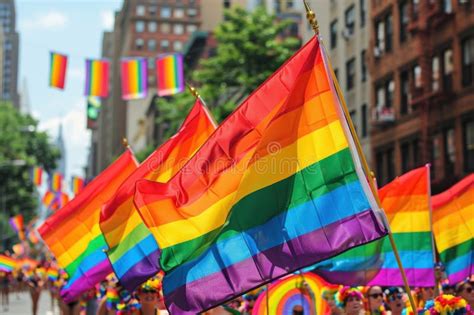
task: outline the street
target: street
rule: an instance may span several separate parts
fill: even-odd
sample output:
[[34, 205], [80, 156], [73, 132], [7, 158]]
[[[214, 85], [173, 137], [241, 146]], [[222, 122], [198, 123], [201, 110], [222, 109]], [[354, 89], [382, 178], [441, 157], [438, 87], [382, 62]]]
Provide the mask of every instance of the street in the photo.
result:
[[[15, 293], [10, 294], [10, 306], [8, 311], [4, 311], [0, 306], [0, 314], [9, 314], [28, 315], [32, 314], [31, 309], [32, 305], [30, 296], [28, 292], [21, 292], [17, 298]], [[57, 305], [55, 305], [54, 313], [51, 308], [51, 299], [48, 291], [43, 291], [40, 297], [39, 304], [38, 315], [55, 315], [59, 314]]]

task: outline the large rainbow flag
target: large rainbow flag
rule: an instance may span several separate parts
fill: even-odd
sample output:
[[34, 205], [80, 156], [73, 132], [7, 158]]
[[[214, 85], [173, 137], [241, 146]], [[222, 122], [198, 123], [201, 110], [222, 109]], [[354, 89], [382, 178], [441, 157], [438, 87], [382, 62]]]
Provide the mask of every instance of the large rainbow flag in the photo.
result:
[[148, 84], [148, 66], [146, 58], [123, 58], [121, 61], [121, 66], [122, 98], [125, 100], [130, 100], [144, 98], [147, 96]]
[[160, 265], [166, 273], [163, 284], [165, 301], [171, 314], [194, 314], [207, 309], [293, 271], [331, 257], [348, 249], [380, 238], [388, 232], [379, 218], [379, 211], [364, 175], [328, 69], [327, 60], [316, 36], [290, 59], [227, 118], [193, 157], [170, 181], [165, 184], [142, 180], [136, 184], [135, 203], [161, 250]]
[[24, 219], [22, 214], [18, 214], [18, 215], [11, 217], [9, 220], [10, 225], [15, 232], [17, 232], [18, 236], [20, 240], [25, 240], [25, 234]]
[[471, 174], [444, 192], [432, 197], [433, 215], [433, 231], [439, 256], [442, 262], [445, 266], [450, 283], [457, 283], [464, 280], [474, 274], [474, 174]]
[[38, 230], [45, 243], [56, 258], [59, 266], [66, 271], [69, 276], [69, 280], [67, 284], [62, 290], [61, 294], [66, 301], [71, 301], [83, 292], [91, 288], [97, 283], [105, 278], [112, 270], [104, 250], [108, 248], [99, 227], [100, 208], [115, 194], [116, 190], [121, 184], [136, 168], [137, 164], [131, 151], [127, 149], [117, 160], [86, 186], [84, 190], [66, 205], [48, 218]]
[[17, 261], [14, 259], [8, 256], [4, 255], [0, 255], [0, 271], [7, 272], [11, 272], [15, 269], [17, 265]]
[[136, 181], [145, 178], [152, 181], [167, 182], [188, 160], [208, 138], [216, 128], [206, 109], [199, 99], [197, 100], [178, 132], [165, 143], [153, 152], [140, 166], [121, 186], [115, 195], [102, 210], [100, 227], [109, 246], [108, 257], [121, 284], [131, 292], [139, 285], [159, 272], [158, 262], [159, 258], [159, 250], [155, 240], [144, 224], [133, 202]]
[[50, 75], [49, 84], [51, 87], [55, 87], [60, 89], [64, 89], [65, 82], [68, 57], [65, 55], [53, 52], [50, 52]]
[[[430, 219], [430, 181], [429, 164], [411, 171], [397, 178], [379, 190], [379, 196], [387, 217], [410, 285], [420, 287], [435, 286], [433, 246]], [[369, 244], [355, 248], [333, 258], [316, 265], [314, 272], [322, 276], [330, 282], [354, 286], [361, 285], [403, 286], [403, 281], [389, 239], [385, 238]]]

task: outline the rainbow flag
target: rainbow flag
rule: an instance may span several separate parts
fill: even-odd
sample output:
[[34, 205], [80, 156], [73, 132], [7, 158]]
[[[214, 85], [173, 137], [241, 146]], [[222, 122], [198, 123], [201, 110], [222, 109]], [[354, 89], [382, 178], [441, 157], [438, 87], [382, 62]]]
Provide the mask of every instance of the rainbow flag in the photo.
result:
[[43, 197], [42, 202], [47, 208], [53, 211], [56, 211], [63, 207], [69, 202], [69, 198], [68, 194], [65, 193], [60, 191], [59, 192], [47, 191]]
[[140, 217], [133, 203], [133, 197], [136, 181], [145, 178], [153, 181], [166, 182], [179, 170], [214, 131], [215, 127], [203, 104], [197, 100], [178, 132], [149, 156], [140, 166], [121, 186], [115, 195], [103, 209], [101, 214], [100, 227], [110, 249], [107, 254], [121, 285], [131, 292], [139, 285], [159, 272], [158, 264], [159, 254], [158, 245]]
[[53, 52], [50, 52], [50, 75], [49, 84], [51, 87], [55, 87], [60, 89], [64, 89], [68, 57], [65, 55]]
[[12, 272], [15, 268], [16, 270], [17, 263], [18, 262], [14, 259], [8, 256], [4, 255], [0, 255], [0, 271], [7, 272]]
[[187, 164], [168, 183], [159, 183], [143, 180], [137, 182], [134, 200], [144, 221], [157, 241], [161, 251], [160, 264], [165, 273], [163, 287], [166, 305], [171, 314], [199, 313], [274, 279], [333, 256], [351, 248], [383, 237], [387, 232], [379, 217], [382, 213], [375, 203], [360, 165], [357, 154], [330, 75], [326, 57], [315, 36], [276, 72], [225, 120]]
[[53, 268], [48, 268], [46, 273], [49, 280], [52, 281], [56, 281], [58, 279], [59, 275], [59, 271], [57, 269]]
[[33, 184], [37, 186], [41, 186], [42, 182], [43, 169], [40, 167], [34, 167], [33, 170], [33, 174], [32, 178], [33, 180]]
[[432, 197], [433, 217], [433, 231], [439, 256], [442, 262], [445, 266], [448, 277], [450, 283], [457, 283], [464, 280], [474, 274], [474, 186], [474, 174], [471, 174], [444, 192]]
[[74, 194], [75, 195], [79, 194], [83, 189], [85, 185], [85, 182], [83, 178], [77, 176], [73, 176], [72, 179], [72, 190]]
[[98, 60], [86, 59], [86, 75], [85, 96], [95, 96], [104, 98], [108, 96], [109, 92], [109, 72], [110, 64], [108, 60]]
[[145, 98], [147, 95], [148, 84], [147, 86], [148, 78], [148, 67], [146, 58], [125, 58], [121, 60], [121, 69], [122, 91], [122, 98], [125, 100], [129, 100]]
[[[399, 177], [379, 190], [379, 196], [387, 217], [410, 285], [420, 287], [435, 286], [433, 246], [430, 219], [430, 177], [429, 164], [411, 171]], [[314, 272], [322, 276], [329, 282], [353, 286], [360, 285], [403, 286], [403, 281], [389, 239], [385, 238], [381, 240], [350, 250], [329, 260], [321, 262], [315, 266]]]
[[184, 76], [183, 55], [179, 53], [173, 53], [169, 54], [165, 54], [159, 55], [156, 60], [157, 82], [157, 88], [159, 96], [164, 96], [173, 95], [184, 91], [185, 87]]
[[66, 286], [62, 289], [61, 294], [66, 301], [71, 301], [106, 277], [112, 270], [104, 250], [107, 246], [99, 227], [99, 219], [101, 207], [112, 197], [119, 186], [136, 168], [137, 164], [131, 151], [127, 150], [111, 165], [85, 187], [83, 191], [66, 205], [48, 218], [38, 230], [43, 240], [55, 257], [59, 266], [66, 271], [69, 276], [69, 280]]
[[53, 174], [50, 179], [50, 190], [54, 191], [52, 192], [57, 192], [62, 191], [62, 185], [63, 177], [61, 173], [57, 172], [53, 173]]
[[21, 241], [25, 240], [25, 231], [23, 215], [19, 214], [15, 216], [10, 218], [9, 221], [10, 224], [14, 231], [18, 233], [18, 236]]

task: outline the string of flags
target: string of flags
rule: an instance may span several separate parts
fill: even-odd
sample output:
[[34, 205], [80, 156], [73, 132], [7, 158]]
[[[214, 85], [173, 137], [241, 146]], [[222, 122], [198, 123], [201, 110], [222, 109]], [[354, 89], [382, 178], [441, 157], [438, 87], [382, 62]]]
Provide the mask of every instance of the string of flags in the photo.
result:
[[[120, 64], [120, 69], [122, 93], [122, 99], [127, 100], [143, 99], [148, 95], [148, 59], [141, 57], [126, 57], [121, 59]], [[181, 92], [185, 90], [183, 55], [179, 53], [159, 54], [155, 59], [156, 66], [157, 90], [159, 96], [170, 96]], [[109, 84], [111, 68], [110, 60], [106, 59], [86, 59], [85, 66], [86, 73], [84, 95], [90, 97], [108, 98], [110, 91]], [[49, 86], [62, 90], [65, 90], [65, 85], [67, 73], [68, 55], [50, 51], [50, 67]]]

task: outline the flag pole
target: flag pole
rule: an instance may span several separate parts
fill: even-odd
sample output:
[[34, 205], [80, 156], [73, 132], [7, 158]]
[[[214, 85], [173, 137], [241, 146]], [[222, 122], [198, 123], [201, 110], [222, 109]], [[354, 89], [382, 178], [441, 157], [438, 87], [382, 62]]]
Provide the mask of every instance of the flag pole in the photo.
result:
[[186, 85], [190, 91], [193, 96], [201, 102], [205, 109], [209, 119], [212, 123], [215, 129], [218, 126], [214, 118], [211, 114], [209, 107], [207, 105], [201, 97], [196, 88], [187, 83], [186, 84]]
[[[334, 83], [338, 96], [341, 103], [344, 115], [355, 143], [358, 154], [361, 160], [364, 171], [369, 180], [368, 181], [369, 185], [378, 206], [382, 209], [380, 200], [376, 188], [375, 190], [374, 181], [375, 177], [373, 172], [371, 172], [364, 154], [358, 137], [351, 118], [343, 95], [337, 80], [337, 78], [335, 78]], [[395, 243], [392, 232], [389, 226], [387, 226], [389, 240], [401, 274], [404, 284], [405, 290], [408, 296], [413, 312], [416, 312], [417, 309], [410, 289], [405, 271], [402, 265], [398, 250]], [[319, 36], [319, 26], [315, 14], [311, 9], [306, 1], [307, 0], [303, 0], [306, 12], [307, 19], [317, 36]], [[331, 65], [328, 62], [331, 72], [331, 76], [335, 77]]]

